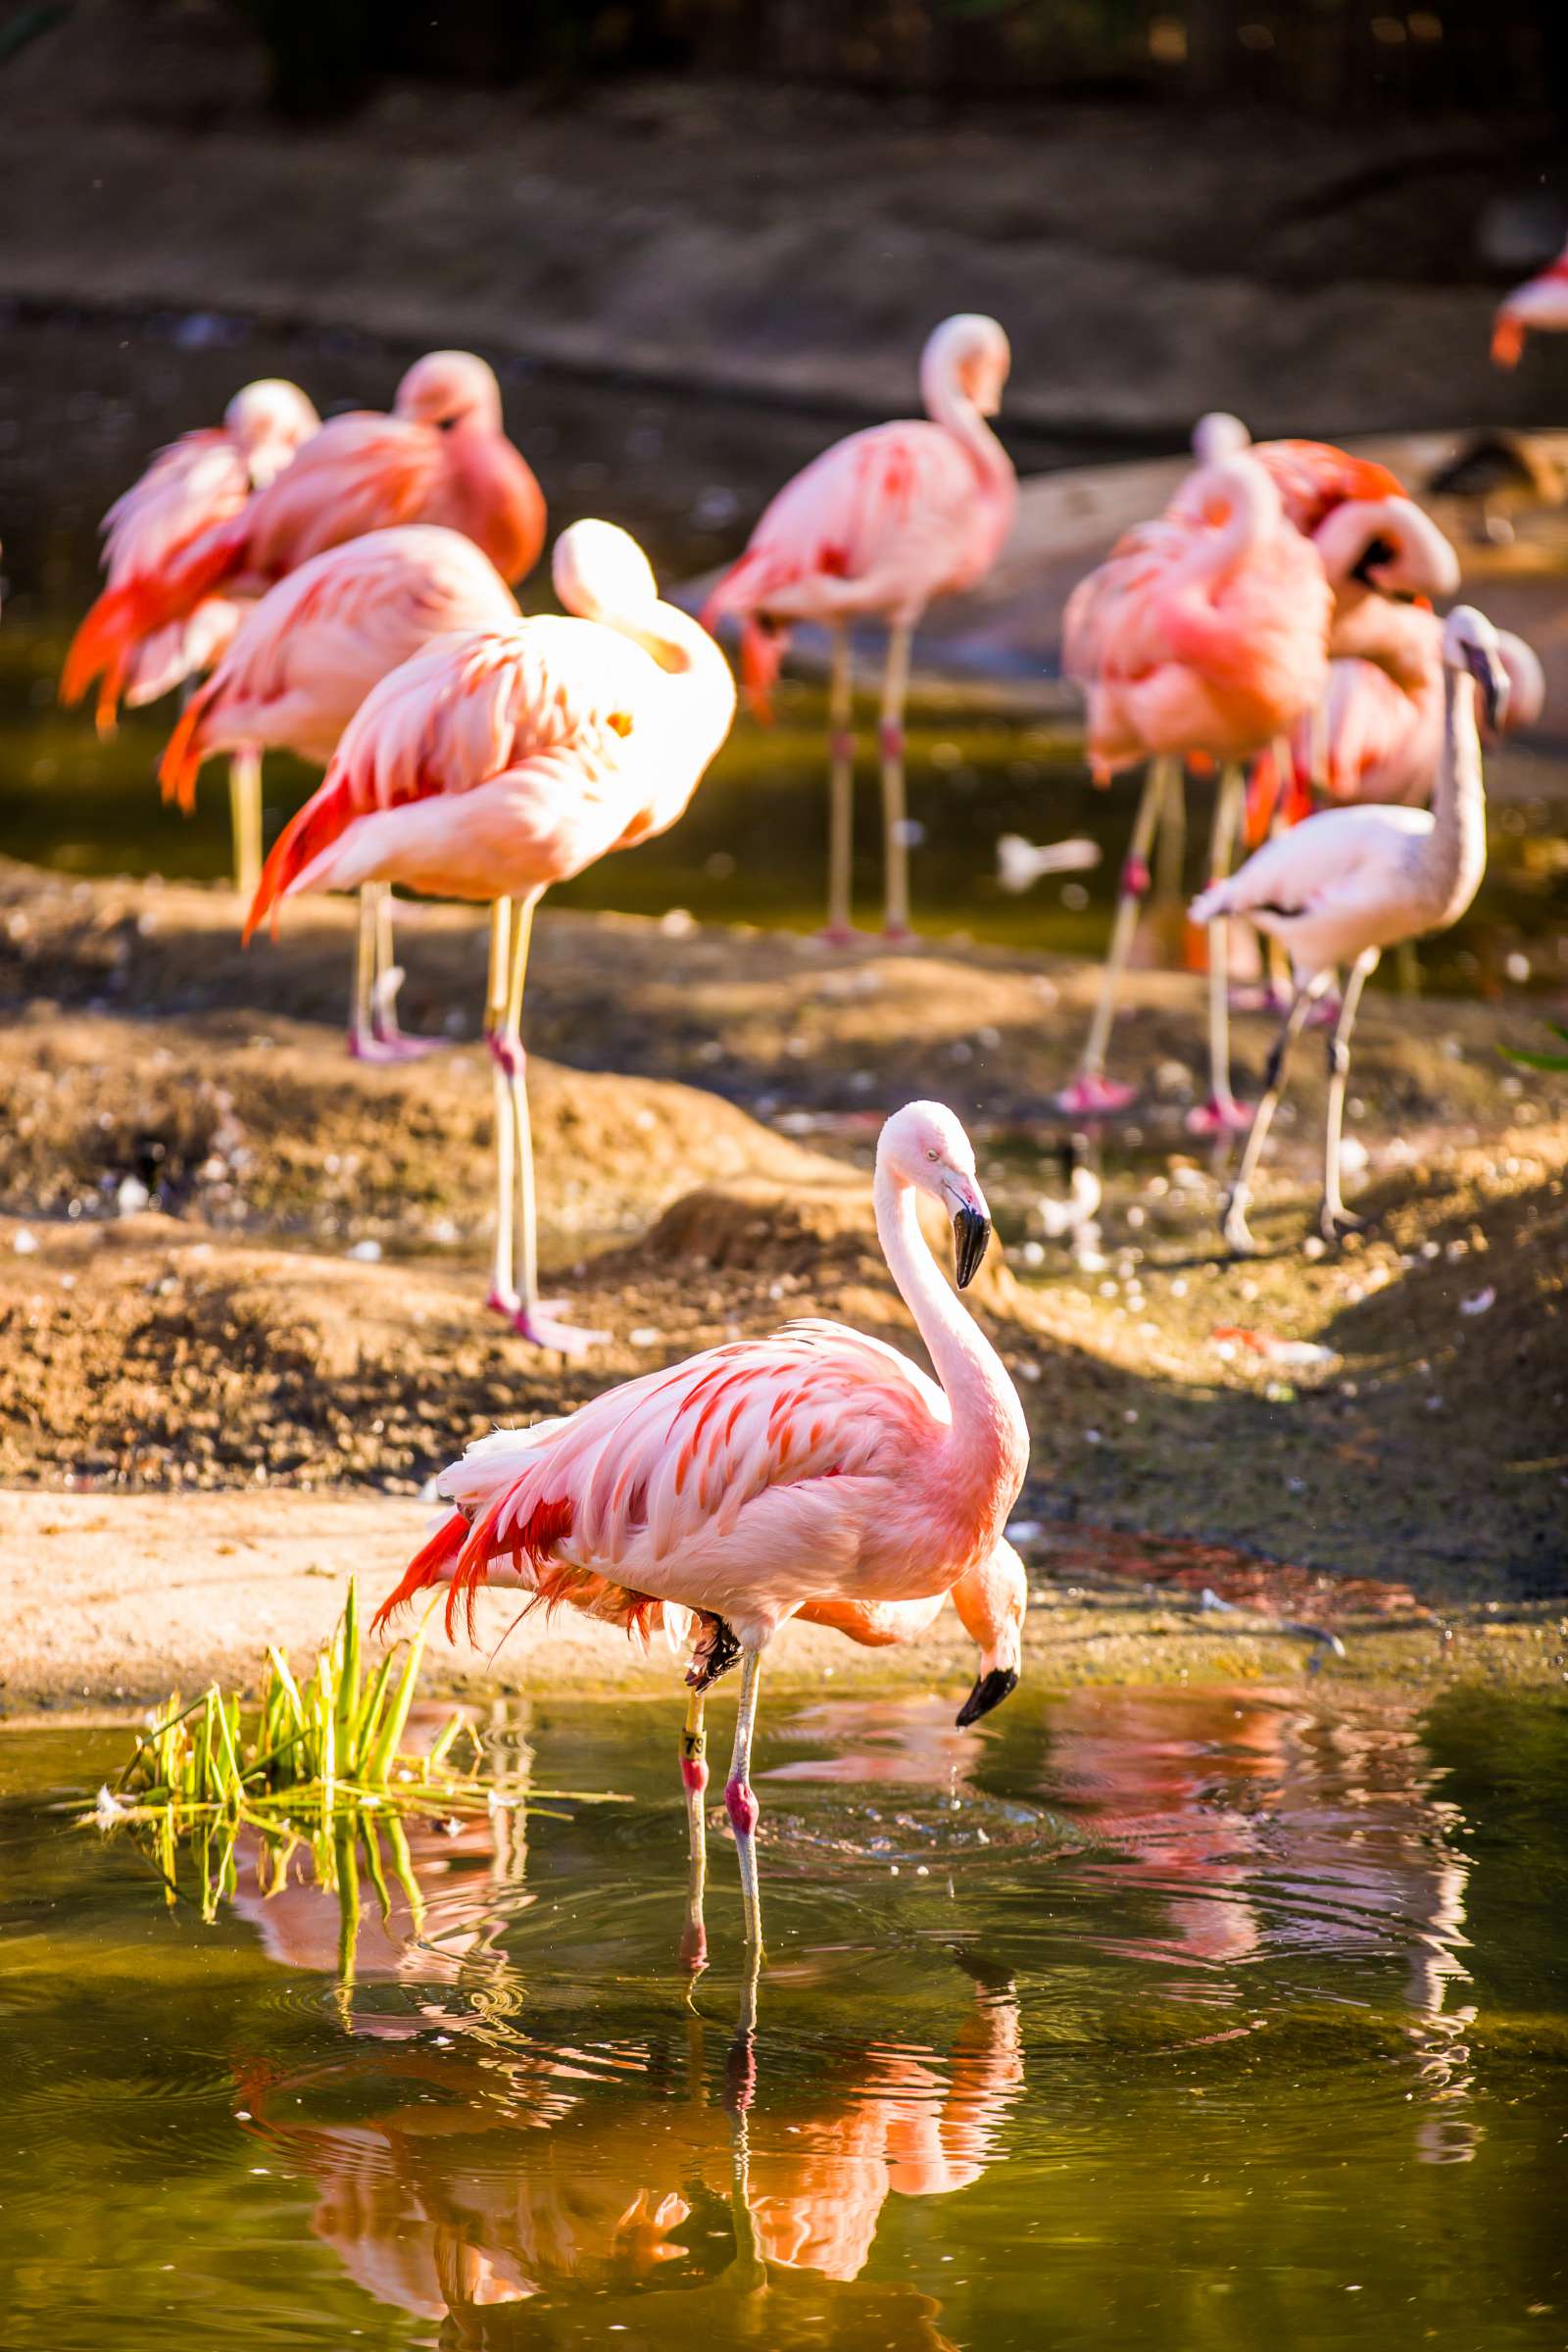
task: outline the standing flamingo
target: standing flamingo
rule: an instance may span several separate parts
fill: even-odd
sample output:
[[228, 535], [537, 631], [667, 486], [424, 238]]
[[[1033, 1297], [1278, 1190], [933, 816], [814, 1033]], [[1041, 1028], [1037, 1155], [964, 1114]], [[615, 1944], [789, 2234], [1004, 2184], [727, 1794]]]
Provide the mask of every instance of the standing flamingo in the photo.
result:
[[[871, 1610], [955, 1590], [995, 1556], [1027, 1465], [1028, 1435], [1018, 1396], [998, 1354], [944, 1280], [918, 1224], [917, 1194], [932, 1197], [954, 1220], [958, 1289], [972, 1281], [989, 1244], [990, 1220], [967, 1135], [945, 1106], [916, 1102], [891, 1116], [879, 1136], [873, 1197], [881, 1249], [937, 1372], [935, 1383], [892, 1348], [830, 1321], [800, 1321], [767, 1338], [726, 1344], [600, 1395], [571, 1415], [479, 1439], [437, 1484], [455, 1507], [381, 1607], [378, 1624], [427, 1587], [448, 1581], [447, 1625], [504, 1562], [536, 1601], [564, 1602], [631, 1630], [661, 1603], [702, 1613], [705, 1634], [690, 1675], [696, 1699], [740, 1648], [744, 1673], [725, 1804], [737, 1840], [748, 1947], [760, 1949], [760, 1918], [750, 1766], [762, 1656], [778, 1626], [810, 1603], [850, 1601]], [[982, 1679], [970, 1700], [976, 1714], [1006, 1690]], [[700, 1709], [687, 1730], [701, 1740]]]
[[662, 833], [681, 815], [733, 718], [736, 689], [724, 656], [700, 623], [661, 600], [648, 561], [628, 535], [605, 521], [579, 521], [561, 536], [554, 553], [555, 589], [571, 617], [543, 616], [438, 641], [375, 686], [344, 732], [323, 783], [274, 844], [246, 924], [246, 939], [285, 897], [397, 880], [434, 895], [490, 903], [493, 912], [485, 1030], [496, 1072], [497, 1228], [490, 1303], [535, 1344], [571, 1352], [599, 1335], [574, 1331], [538, 1298], [534, 1174], [520, 1020], [532, 918], [540, 895], [613, 850]]
[[1568, 330], [1568, 243], [1544, 270], [1507, 294], [1496, 310], [1490, 353], [1495, 365], [1512, 369], [1522, 357], [1527, 330]]
[[1361, 992], [1384, 948], [1450, 926], [1467, 910], [1479, 887], [1486, 861], [1484, 778], [1476, 713], [1478, 687], [1490, 726], [1497, 727], [1507, 710], [1508, 677], [1491, 622], [1462, 605], [1449, 613], [1443, 627], [1444, 735], [1431, 810], [1365, 805], [1322, 810], [1261, 847], [1235, 875], [1200, 896], [1193, 918], [1243, 917], [1282, 942], [1290, 955], [1297, 992], [1270, 1057], [1264, 1093], [1223, 1210], [1223, 1235], [1231, 1250], [1246, 1253], [1254, 1247], [1245, 1219], [1251, 1182], [1284, 1084], [1288, 1056], [1312, 1005], [1332, 984], [1338, 965], [1349, 964], [1348, 980], [1330, 1041], [1322, 1234], [1333, 1243], [1358, 1222], [1345, 1211], [1340, 1186], [1340, 1143], [1350, 1036]]
[[[1291, 748], [1296, 773], [1321, 788], [1333, 803], [1426, 805], [1441, 758], [1444, 723], [1443, 620], [1426, 607], [1406, 607], [1410, 628], [1409, 658], [1396, 673], [1373, 660], [1346, 659], [1333, 661], [1320, 727], [1315, 713], [1299, 722]], [[1536, 723], [1544, 703], [1544, 682], [1540, 661], [1525, 640], [1501, 629], [1495, 633], [1498, 657], [1507, 675], [1506, 724], [1509, 732]]]
[[[290, 572], [252, 609], [220, 662], [187, 707], [159, 768], [165, 795], [191, 808], [200, 765], [216, 754], [241, 745], [275, 750], [326, 766], [347, 724], [374, 685], [438, 637], [460, 631], [506, 628], [519, 618], [515, 601], [490, 561], [472, 540], [438, 525], [413, 524], [369, 533], [319, 554]], [[423, 1051], [428, 1041], [404, 1038], [396, 1026], [395, 998], [402, 976], [391, 961], [391, 895], [385, 883], [366, 883], [363, 889], [349, 1037], [356, 1057], [373, 1060], [399, 1059]]]
[[[221, 426], [190, 431], [159, 452], [140, 478], [115, 502], [102, 520], [107, 593], [124, 592], [179, 564], [195, 541], [239, 514], [251, 498], [290, 463], [300, 447], [319, 429], [319, 417], [303, 390], [283, 379], [261, 379], [242, 388], [228, 403]], [[210, 665], [229, 641], [242, 615], [242, 606], [230, 597], [213, 593], [185, 612], [128, 643], [113, 689], [107, 679], [97, 701], [99, 731], [111, 729], [121, 694], [134, 707], [153, 701]], [[253, 888], [261, 860], [259, 767], [248, 746], [237, 745], [229, 778], [236, 889]]]
[[112, 583], [88, 612], [70, 650], [61, 689], [67, 702], [75, 701], [101, 676], [100, 707], [119, 700], [139, 644], [152, 632], [184, 619], [213, 594], [259, 596], [313, 556], [374, 529], [416, 521], [446, 525], [478, 543], [506, 581], [519, 580], [537, 560], [546, 531], [544, 503], [531, 471], [503, 432], [500, 389], [491, 368], [472, 354], [435, 351], [414, 365], [400, 382], [392, 415], [358, 411], [333, 417], [303, 445], [296, 457], [237, 512], [172, 550], [168, 560]]
[[896, 942], [909, 938], [904, 717], [912, 635], [932, 599], [972, 587], [992, 567], [1010, 530], [1016, 507], [1015, 470], [987, 419], [998, 413], [1011, 361], [1006, 335], [990, 318], [958, 314], [935, 328], [921, 354], [920, 382], [927, 418], [892, 422], [856, 433], [823, 452], [777, 493], [758, 522], [746, 552], [715, 585], [702, 614], [710, 627], [728, 616], [742, 623], [743, 670], [753, 704], [762, 714], [794, 621], [822, 622], [831, 639], [828, 938], [839, 944], [851, 938], [851, 880], [854, 740], [850, 627], [858, 617], [879, 617], [889, 629], [879, 733], [885, 843], [885, 936]]

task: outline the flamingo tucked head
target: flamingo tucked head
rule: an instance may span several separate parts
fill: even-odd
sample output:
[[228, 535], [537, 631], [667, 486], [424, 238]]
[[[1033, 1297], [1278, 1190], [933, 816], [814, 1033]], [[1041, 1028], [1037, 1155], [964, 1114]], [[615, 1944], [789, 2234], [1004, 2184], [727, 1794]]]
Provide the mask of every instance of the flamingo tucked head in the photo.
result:
[[990, 1212], [977, 1179], [974, 1151], [960, 1122], [947, 1106], [931, 1102], [915, 1102], [892, 1115], [884, 1125], [877, 1148], [877, 1169], [901, 1184], [925, 1193], [940, 1202], [954, 1222], [956, 1283], [961, 1290], [973, 1280], [985, 1255], [991, 1236]]
[[1201, 416], [1193, 429], [1191, 450], [1201, 466], [1206, 466], [1236, 456], [1251, 446], [1251, 435], [1246, 424], [1231, 413], [1215, 411]]
[[248, 383], [231, 398], [224, 411], [224, 425], [244, 456], [254, 487], [261, 488], [287, 465], [301, 445], [319, 429], [319, 417], [313, 404], [301, 389], [286, 379], [267, 378]]
[[1534, 725], [1542, 715], [1545, 698], [1545, 681], [1542, 662], [1532, 647], [1513, 632], [1497, 631], [1498, 655], [1508, 678], [1507, 721], [1510, 732]]
[[1010, 349], [1005, 332], [997, 321], [981, 314], [958, 314], [948, 318], [933, 330], [924, 347], [920, 365], [921, 391], [928, 415], [941, 416], [955, 389], [984, 416], [999, 414], [1003, 391], [1010, 370]]
[[1314, 540], [1331, 582], [1337, 586], [1352, 578], [1384, 594], [1411, 596], [1453, 595], [1459, 584], [1459, 564], [1453, 548], [1437, 524], [1410, 499], [1401, 495], [1373, 500], [1352, 498], [1336, 507], [1316, 529]]
[[493, 369], [478, 356], [461, 351], [435, 351], [424, 356], [407, 370], [396, 391], [395, 414], [406, 421], [425, 423], [445, 431], [471, 425], [498, 435], [502, 429], [502, 405], [499, 385]]
[[573, 523], [558, 538], [552, 557], [552, 580], [563, 606], [574, 615], [612, 625], [634, 616], [646, 616], [659, 600], [658, 583], [647, 558], [631, 535], [613, 523], [586, 517]]
[[1496, 632], [1491, 622], [1474, 607], [1456, 606], [1446, 618], [1443, 636], [1443, 660], [1448, 671], [1468, 673], [1475, 680], [1487, 723], [1494, 733], [1500, 731], [1507, 717], [1510, 682]]

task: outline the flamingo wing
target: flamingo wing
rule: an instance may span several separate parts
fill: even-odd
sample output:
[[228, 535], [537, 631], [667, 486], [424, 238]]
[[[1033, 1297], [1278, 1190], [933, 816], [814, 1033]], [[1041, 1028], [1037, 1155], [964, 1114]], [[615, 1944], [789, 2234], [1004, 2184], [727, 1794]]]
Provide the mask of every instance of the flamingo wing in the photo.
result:
[[1337, 911], [1382, 903], [1389, 878], [1404, 867], [1414, 840], [1431, 828], [1427, 812], [1397, 808], [1363, 806], [1321, 810], [1262, 845], [1234, 875], [1202, 894], [1192, 908], [1195, 920], [1206, 922], [1219, 913], [1246, 917], [1312, 915], [1333, 905]]
[[111, 586], [134, 576], [157, 573], [202, 533], [240, 513], [251, 493], [251, 484], [244, 458], [231, 437], [221, 428], [189, 432], [158, 453], [139, 479], [115, 502], [103, 518], [103, 564]]
[[259, 586], [269, 585], [323, 550], [386, 527], [420, 520], [445, 486], [442, 435], [427, 425], [376, 412], [356, 412], [331, 418], [250, 502], [228, 552], [233, 572]]

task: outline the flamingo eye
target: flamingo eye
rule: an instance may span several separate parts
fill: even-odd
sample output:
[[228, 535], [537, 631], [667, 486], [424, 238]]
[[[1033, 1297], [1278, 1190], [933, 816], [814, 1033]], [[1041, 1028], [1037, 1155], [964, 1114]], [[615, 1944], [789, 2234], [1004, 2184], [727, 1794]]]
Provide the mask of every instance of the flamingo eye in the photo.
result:
[[936, 1150], [928, 1150], [927, 1154], [928, 1160], [934, 1163], [938, 1161], [940, 1154]]

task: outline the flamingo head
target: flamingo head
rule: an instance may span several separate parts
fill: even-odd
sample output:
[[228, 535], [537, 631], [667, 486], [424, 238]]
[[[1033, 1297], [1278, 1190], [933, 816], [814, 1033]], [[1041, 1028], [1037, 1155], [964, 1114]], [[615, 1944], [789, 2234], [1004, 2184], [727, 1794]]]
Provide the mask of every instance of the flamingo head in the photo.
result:
[[923, 351], [920, 370], [922, 393], [928, 413], [936, 416], [955, 388], [981, 416], [990, 416], [1000, 412], [1003, 392], [1010, 370], [1010, 348], [1006, 334], [997, 321], [980, 314], [958, 314], [944, 320], [930, 335]]
[[1508, 678], [1507, 724], [1510, 731], [1534, 725], [1542, 715], [1545, 698], [1545, 681], [1542, 662], [1531, 645], [1515, 634], [1506, 630], [1497, 632], [1498, 654]]
[[502, 406], [499, 384], [493, 369], [478, 356], [461, 351], [436, 351], [425, 355], [409, 368], [399, 383], [394, 405], [395, 414], [406, 421], [425, 424], [443, 431], [473, 424], [497, 434], [502, 428]]
[[1510, 680], [1496, 632], [1485, 615], [1470, 606], [1456, 606], [1446, 618], [1443, 637], [1443, 657], [1446, 668], [1454, 673], [1467, 673], [1475, 680], [1488, 728], [1494, 733], [1500, 732], [1508, 712]]
[[1312, 536], [1332, 584], [1338, 589], [1351, 579], [1382, 594], [1411, 596], [1449, 596], [1459, 585], [1459, 564], [1452, 546], [1435, 522], [1409, 497], [1392, 496], [1379, 499], [1348, 499], [1333, 509]]
[[300, 446], [319, 429], [319, 416], [305, 393], [286, 379], [268, 378], [248, 383], [230, 399], [224, 412], [224, 425], [243, 453], [254, 486], [261, 487], [287, 465]]
[[1216, 411], [1205, 414], [1197, 422], [1192, 433], [1192, 450], [1200, 465], [1206, 466], [1235, 456], [1251, 447], [1251, 436], [1248, 427], [1240, 418], [1229, 413]]
[[552, 559], [552, 576], [557, 595], [567, 612], [584, 618], [613, 623], [618, 619], [648, 612], [658, 602], [658, 585], [648, 559], [630, 534], [609, 521], [585, 517], [569, 526], [557, 540]]
[[953, 1591], [954, 1603], [962, 1623], [981, 1647], [980, 1667], [973, 1686], [956, 1719], [957, 1727], [966, 1729], [1004, 1700], [1019, 1684], [1022, 1662], [1021, 1631], [1028, 1600], [1027, 1573], [1015, 1547], [1004, 1538], [981, 1567], [959, 1581]]
[[965, 1289], [977, 1273], [989, 1245], [992, 1227], [989, 1208], [978, 1183], [973, 1148], [960, 1122], [948, 1107], [931, 1102], [915, 1102], [897, 1112], [884, 1124], [877, 1150], [877, 1170], [890, 1174], [896, 1182], [931, 1196], [940, 1202], [954, 1224], [956, 1287]]

